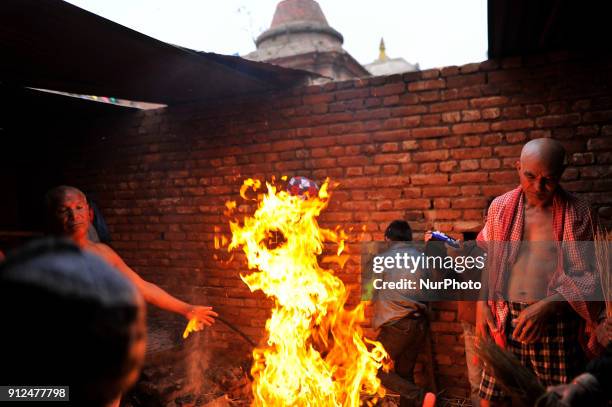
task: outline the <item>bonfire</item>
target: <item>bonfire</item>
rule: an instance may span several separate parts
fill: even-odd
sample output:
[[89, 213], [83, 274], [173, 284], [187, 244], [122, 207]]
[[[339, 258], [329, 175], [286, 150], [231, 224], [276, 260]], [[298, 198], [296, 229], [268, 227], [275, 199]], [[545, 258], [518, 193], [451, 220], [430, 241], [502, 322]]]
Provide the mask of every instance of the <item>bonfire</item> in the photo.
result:
[[[346, 233], [339, 228], [332, 230], [319, 227], [317, 218], [328, 204], [330, 197], [328, 179], [321, 187], [317, 196], [307, 197], [294, 196], [270, 183], [266, 183], [266, 192], [261, 193], [262, 183], [248, 178], [241, 189], [241, 198], [249, 200], [248, 194], [257, 194], [257, 208], [252, 215], [229, 223], [232, 235], [228, 250], [243, 250], [251, 273], [240, 275], [251, 291], [260, 290], [274, 302], [270, 317], [266, 322], [265, 338], [253, 352], [254, 361], [252, 368], [254, 406], [358, 406], [365, 400], [372, 402], [385, 394], [376, 373], [386, 362], [386, 353], [380, 343], [365, 338], [361, 326], [364, 320], [364, 302], [349, 310], [345, 305], [349, 294], [341, 279], [319, 265], [318, 256], [322, 254], [326, 242], [337, 245], [336, 255], [340, 256], [345, 249]], [[227, 208], [236, 208], [232, 202]]]

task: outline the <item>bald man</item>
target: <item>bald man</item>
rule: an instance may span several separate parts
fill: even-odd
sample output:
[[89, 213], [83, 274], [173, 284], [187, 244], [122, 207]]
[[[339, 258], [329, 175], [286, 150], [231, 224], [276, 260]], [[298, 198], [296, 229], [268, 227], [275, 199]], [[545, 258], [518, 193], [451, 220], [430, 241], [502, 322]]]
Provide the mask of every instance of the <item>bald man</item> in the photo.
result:
[[69, 238], [82, 249], [97, 255], [105, 260], [117, 269], [134, 284], [146, 301], [160, 308], [184, 316], [187, 320], [197, 319], [199, 329], [214, 324], [214, 317], [219, 315], [209, 307], [189, 304], [174, 297], [156, 285], [143, 279], [125, 263], [115, 251], [105, 244], [91, 241], [88, 236], [88, 232], [91, 222], [89, 207], [84, 193], [76, 188], [68, 186], [60, 186], [49, 191], [45, 198], [45, 204], [47, 211], [48, 226], [51, 232], [55, 235]]
[[[515, 166], [521, 183], [516, 189], [494, 199], [489, 209], [486, 224], [476, 240], [486, 242], [490, 261], [487, 268], [488, 302], [479, 302], [475, 329], [483, 337], [491, 336], [499, 345], [512, 351], [523, 364], [532, 369], [543, 385], [556, 385], [567, 382], [583, 369], [585, 357], [579, 346], [581, 329], [586, 323], [594, 326], [597, 312], [589, 308], [584, 300], [594, 292], [596, 279], [592, 271], [585, 264], [575, 245], [561, 249], [559, 241], [592, 241], [594, 227], [588, 204], [566, 192], [559, 185], [564, 169], [565, 151], [560, 143], [552, 139], [536, 139], [526, 143]], [[485, 371], [480, 386], [481, 405], [504, 405], [505, 396], [496, 384], [495, 378]], [[584, 348], [587, 352], [597, 346], [590, 337], [589, 345]]]

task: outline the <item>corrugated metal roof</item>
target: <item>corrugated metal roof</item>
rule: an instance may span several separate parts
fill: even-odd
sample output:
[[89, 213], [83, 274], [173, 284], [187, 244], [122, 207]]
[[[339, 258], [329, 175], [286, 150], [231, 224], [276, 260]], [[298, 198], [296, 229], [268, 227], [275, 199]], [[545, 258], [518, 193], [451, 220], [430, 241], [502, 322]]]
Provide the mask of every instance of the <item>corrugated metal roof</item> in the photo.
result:
[[237, 57], [200, 52], [173, 45], [154, 39], [60, 0], [3, 0], [0, 4], [0, 80], [6, 84], [84, 94], [107, 96], [169, 105], [197, 100], [221, 98], [303, 84], [312, 73], [247, 60]]

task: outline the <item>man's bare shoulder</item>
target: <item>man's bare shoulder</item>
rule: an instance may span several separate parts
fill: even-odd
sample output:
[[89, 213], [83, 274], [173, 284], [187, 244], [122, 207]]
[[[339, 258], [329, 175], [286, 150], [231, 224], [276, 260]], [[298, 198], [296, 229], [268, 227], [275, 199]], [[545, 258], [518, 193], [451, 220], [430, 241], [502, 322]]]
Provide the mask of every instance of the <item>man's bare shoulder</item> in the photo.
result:
[[113, 264], [119, 263], [120, 258], [116, 252], [106, 244], [97, 242], [90, 242], [84, 249], [98, 255], [98, 256], [102, 257]]

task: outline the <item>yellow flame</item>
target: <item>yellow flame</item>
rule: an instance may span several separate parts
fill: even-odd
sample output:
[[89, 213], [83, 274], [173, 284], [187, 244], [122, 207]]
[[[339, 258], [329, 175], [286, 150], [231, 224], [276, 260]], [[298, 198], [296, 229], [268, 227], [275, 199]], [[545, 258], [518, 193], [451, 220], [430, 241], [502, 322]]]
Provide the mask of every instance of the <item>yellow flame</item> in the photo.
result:
[[186, 339], [191, 332], [195, 332], [197, 331], [198, 323], [197, 319], [193, 318], [194, 319], [190, 319], [183, 333], [183, 339]]
[[[364, 339], [361, 324], [365, 319], [363, 302], [351, 310], [344, 309], [348, 294], [342, 281], [331, 272], [320, 267], [316, 257], [323, 252], [325, 240], [338, 244], [338, 256], [344, 249], [345, 232], [338, 227], [334, 230], [320, 228], [316, 219], [329, 202], [328, 180], [320, 189], [319, 196], [308, 199], [292, 196], [285, 191], [278, 191], [274, 185], [267, 184], [267, 193], [262, 195], [258, 208], [252, 216], [244, 218], [243, 223], [229, 222], [232, 234], [229, 250], [241, 247], [246, 255], [249, 268], [259, 270], [240, 277], [252, 291], [260, 290], [275, 301], [271, 314], [266, 323], [266, 343], [253, 351], [254, 363], [251, 371], [254, 378], [253, 391], [255, 406], [355, 406], [360, 405], [360, 394], [382, 396], [384, 392], [376, 375], [387, 354], [380, 343]], [[282, 234], [284, 241], [272, 248], [266, 246], [271, 233]], [[246, 189], [259, 186], [258, 181], [248, 179], [241, 189], [241, 194], [246, 200]]]

